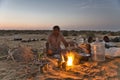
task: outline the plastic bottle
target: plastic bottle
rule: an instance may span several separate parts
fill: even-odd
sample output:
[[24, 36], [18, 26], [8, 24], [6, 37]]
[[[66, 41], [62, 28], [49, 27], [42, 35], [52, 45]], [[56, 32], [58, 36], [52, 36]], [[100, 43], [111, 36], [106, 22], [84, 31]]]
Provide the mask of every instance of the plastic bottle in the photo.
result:
[[95, 42], [91, 44], [92, 58], [94, 61], [105, 61], [105, 47], [103, 43], [99, 42], [99, 39], [97, 37]]

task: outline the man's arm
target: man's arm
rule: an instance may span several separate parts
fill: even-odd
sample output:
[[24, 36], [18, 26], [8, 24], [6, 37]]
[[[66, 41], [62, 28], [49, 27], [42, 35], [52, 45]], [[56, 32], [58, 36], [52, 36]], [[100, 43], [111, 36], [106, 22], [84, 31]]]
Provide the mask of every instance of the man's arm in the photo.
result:
[[61, 39], [65, 47], [68, 47], [68, 43], [67, 42], [64, 38], [62, 34], [61, 36]]
[[46, 53], [48, 51], [49, 47], [49, 43], [47, 41], [45, 45], [46, 45]]
[[51, 40], [51, 36], [49, 36], [47, 41], [46, 44], [46, 51], [47, 55], [52, 55], [52, 49], [51, 51], [49, 47]]

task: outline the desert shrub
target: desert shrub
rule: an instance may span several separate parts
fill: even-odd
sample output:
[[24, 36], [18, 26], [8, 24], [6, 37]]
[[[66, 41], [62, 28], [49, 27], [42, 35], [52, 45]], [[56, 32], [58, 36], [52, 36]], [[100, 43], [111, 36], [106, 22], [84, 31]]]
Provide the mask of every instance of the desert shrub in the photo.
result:
[[72, 36], [77, 36], [77, 33], [73, 33]]
[[92, 36], [90, 37], [95, 37], [95, 34], [92, 32], [90, 32], [86, 34], [86, 37]]
[[8, 52], [9, 46], [5, 44], [1, 44], [0, 47], [0, 55], [3, 56], [8, 54]]
[[43, 41], [47, 41], [47, 39], [45, 38], [43, 38], [39, 40]]
[[69, 35], [68, 31], [64, 31], [62, 32], [63, 36], [69, 36]]
[[113, 42], [120, 42], [120, 37], [116, 37], [113, 39], [110, 40]]
[[26, 62], [33, 60], [34, 59], [34, 55], [32, 49], [30, 47], [24, 46], [20, 46], [14, 50], [13, 53], [13, 57], [14, 57], [16, 61], [28, 61]]

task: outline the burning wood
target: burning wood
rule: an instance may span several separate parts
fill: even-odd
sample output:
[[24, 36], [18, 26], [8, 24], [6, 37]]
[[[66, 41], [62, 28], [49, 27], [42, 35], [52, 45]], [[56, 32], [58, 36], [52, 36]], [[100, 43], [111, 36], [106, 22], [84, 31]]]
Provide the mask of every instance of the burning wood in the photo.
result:
[[[78, 57], [75, 56], [77, 56], [79, 56], [77, 54], [79, 53], [77, 53], [73, 51], [69, 51], [65, 53], [67, 54], [65, 55], [61, 55], [61, 61], [58, 62], [58, 65], [60, 69], [65, 70], [69, 70], [73, 68], [75, 64], [75, 62], [81, 61], [80, 60], [80, 54], [78, 59]], [[77, 58], [75, 60], [75, 57]]]

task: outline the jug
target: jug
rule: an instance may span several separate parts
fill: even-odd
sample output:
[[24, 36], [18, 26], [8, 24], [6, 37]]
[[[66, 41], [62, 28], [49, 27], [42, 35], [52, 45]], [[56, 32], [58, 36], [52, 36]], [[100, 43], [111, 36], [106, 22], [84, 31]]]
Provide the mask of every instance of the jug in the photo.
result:
[[95, 61], [105, 61], [105, 45], [102, 43], [98, 41], [98, 40], [97, 38], [96, 42], [92, 43], [91, 46], [92, 59]]

